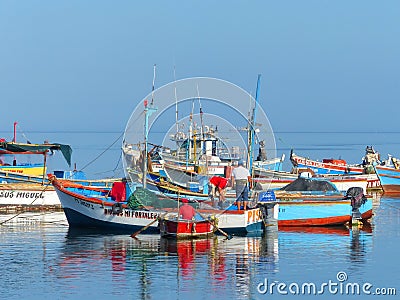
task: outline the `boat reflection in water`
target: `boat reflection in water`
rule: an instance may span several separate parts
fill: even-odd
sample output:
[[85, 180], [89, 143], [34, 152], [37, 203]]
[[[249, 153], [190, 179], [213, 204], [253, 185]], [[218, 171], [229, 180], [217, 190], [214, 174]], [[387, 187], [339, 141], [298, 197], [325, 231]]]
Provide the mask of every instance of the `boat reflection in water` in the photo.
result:
[[[279, 228], [279, 249], [281, 257], [287, 257], [288, 252], [296, 253], [297, 257], [291, 258], [296, 262], [301, 269], [301, 264], [309, 268], [307, 259], [312, 259], [315, 264], [314, 269], [309, 272], [318, 272], [317, 268], [321, 268], [321, 272], [325, 270], [323, 268], [330, 264], [334, 264], [338, 268], [348, 268], [351, 270], [362, 270], [368, 260], [368, 256], [372, 251], [372, 234], [373, 228], [369, 222], [365, 222], [355, 226], [314, 227], [285, 227]], [[336, 255], [339, 258], [335, 259]]]
[[215, 237], [211, 239], [194, 239], [182, 240], [163, 238], [160, 239], [160, 252], [166, 255], [177, 255], [179, 271], [184, 279], [192, 279], [192, 276], [196, 270], [196, 265], [198, 265], [200, 260], [207, 261], [209, 271], [212, 278], [216, 280], [226, 280], [224, 257], [217, 251], [218, 243], [218, 238]]
[[[163, 296], [162, 290], [168, 291], [170, 296], [189, 296], [193, 293], [197, 294], [207, 289], [216, 297], [229, 295], [238, 298], [254, 298], [258, 295], [255, 286], [265, 278], [282, 280], [292, 276], [298, 276], [299, 272], [308, 278], [320, 272], [327, 272], [328, 256], [346, 265], [351, 262], [350, 268], [362, 268], [369, 254], [371, 247], [372, 228], [366, 224], [362, 228], [332, 227], [299, 227], [281, 228], [277, 230], [273, 227], [268, 228], [263, 237], [234, 237], [230, 241], [219, 235], [209, 239], [181, 240], [162, 238], [157, 235], [142, 235], [138, 241], [125, 235], [107, 235], [96, 233], [68, 232], [58, 260], [53, 269], [59, 276], [66, 279], [75, 289], [83, 281], [98, 282], [111, 278], [101, 289], [112, 289], [111, 295], [117, 295], [128, 290], [141, 294], [142, 298], [159, 296]], [[313, 257], [315, 270], [309, 270], [308, 258]], [[341, 253], [338, 257], [334, 258], [337, 253]]]

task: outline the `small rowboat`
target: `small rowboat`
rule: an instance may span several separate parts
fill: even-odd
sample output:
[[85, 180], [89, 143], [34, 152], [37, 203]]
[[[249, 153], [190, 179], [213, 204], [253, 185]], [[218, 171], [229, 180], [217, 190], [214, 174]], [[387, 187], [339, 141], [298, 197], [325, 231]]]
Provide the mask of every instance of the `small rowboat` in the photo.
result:
[[162, 237], [168, 237], [180, 239], [184, 239], [207, 238], [213, 236], [215, 228], [209, 220], [189, 220], [173, 218], [174, 219], [161, 218], [159, 222], [160, 229], [160, 233]]

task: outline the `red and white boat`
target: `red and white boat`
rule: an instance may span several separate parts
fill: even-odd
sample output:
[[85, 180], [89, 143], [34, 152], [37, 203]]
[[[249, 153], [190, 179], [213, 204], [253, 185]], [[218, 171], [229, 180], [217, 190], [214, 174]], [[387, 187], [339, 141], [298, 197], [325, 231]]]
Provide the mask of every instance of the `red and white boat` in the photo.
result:
[[[315, 175], [333, 179], [339, 179], [342, 181], [346, 178], [367, 179], [367, 189], [377, 189], [381, 188], [379, 180], [373, 169], [373, 165], [379, 158], [379, 153], [375, 152], [371, 147], [367, 147], [363, 164], [348, 164], [345, 160], [339, 159], [323, 159], [322, 162], [297, 155], [291, 150], [290, 159], [293, 165], [297, 170], [308, 169], [312, 171]], [[336, 175], [343, 176], [342, 178], [338, 178]], [[346, 188], [347, 186], [342, 187]]]

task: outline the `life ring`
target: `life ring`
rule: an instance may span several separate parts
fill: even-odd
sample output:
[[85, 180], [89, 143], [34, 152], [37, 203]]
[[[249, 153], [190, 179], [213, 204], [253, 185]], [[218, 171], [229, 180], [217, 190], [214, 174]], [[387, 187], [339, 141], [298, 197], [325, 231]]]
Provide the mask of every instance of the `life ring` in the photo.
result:
[[121, 214], [123, 210], [122, 205], [122, 203], [116, 202], [118, 203], [114, 203], [112, 206], [112, 213], [115, 214]]

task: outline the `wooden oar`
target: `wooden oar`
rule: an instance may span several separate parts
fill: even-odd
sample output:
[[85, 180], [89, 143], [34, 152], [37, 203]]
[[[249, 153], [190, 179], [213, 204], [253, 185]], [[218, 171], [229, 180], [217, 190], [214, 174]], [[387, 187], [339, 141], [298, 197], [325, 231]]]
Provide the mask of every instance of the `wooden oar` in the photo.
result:
[[206, 220], [211, 224], [222, 234], [229, 240], [232, 239], [232, 235], [229, 234], [225, 232], [216, 225], [216, 222], [213, 222], [211, 221], [200, 213], [200, 212], [197, 211], [197, 212], [202, 218]]
[[133, 237], [131, 238], [136, 238], [136, 236], [148, 228], [153, 224], [159, 220], [160, 219], [164, 217], [165, 217], [166, 213], [167, 214], [169, 213], [167, 212], [165, 213], [161, 216], [158, 217], [148, 224], [139, 230], [129, 236]]

